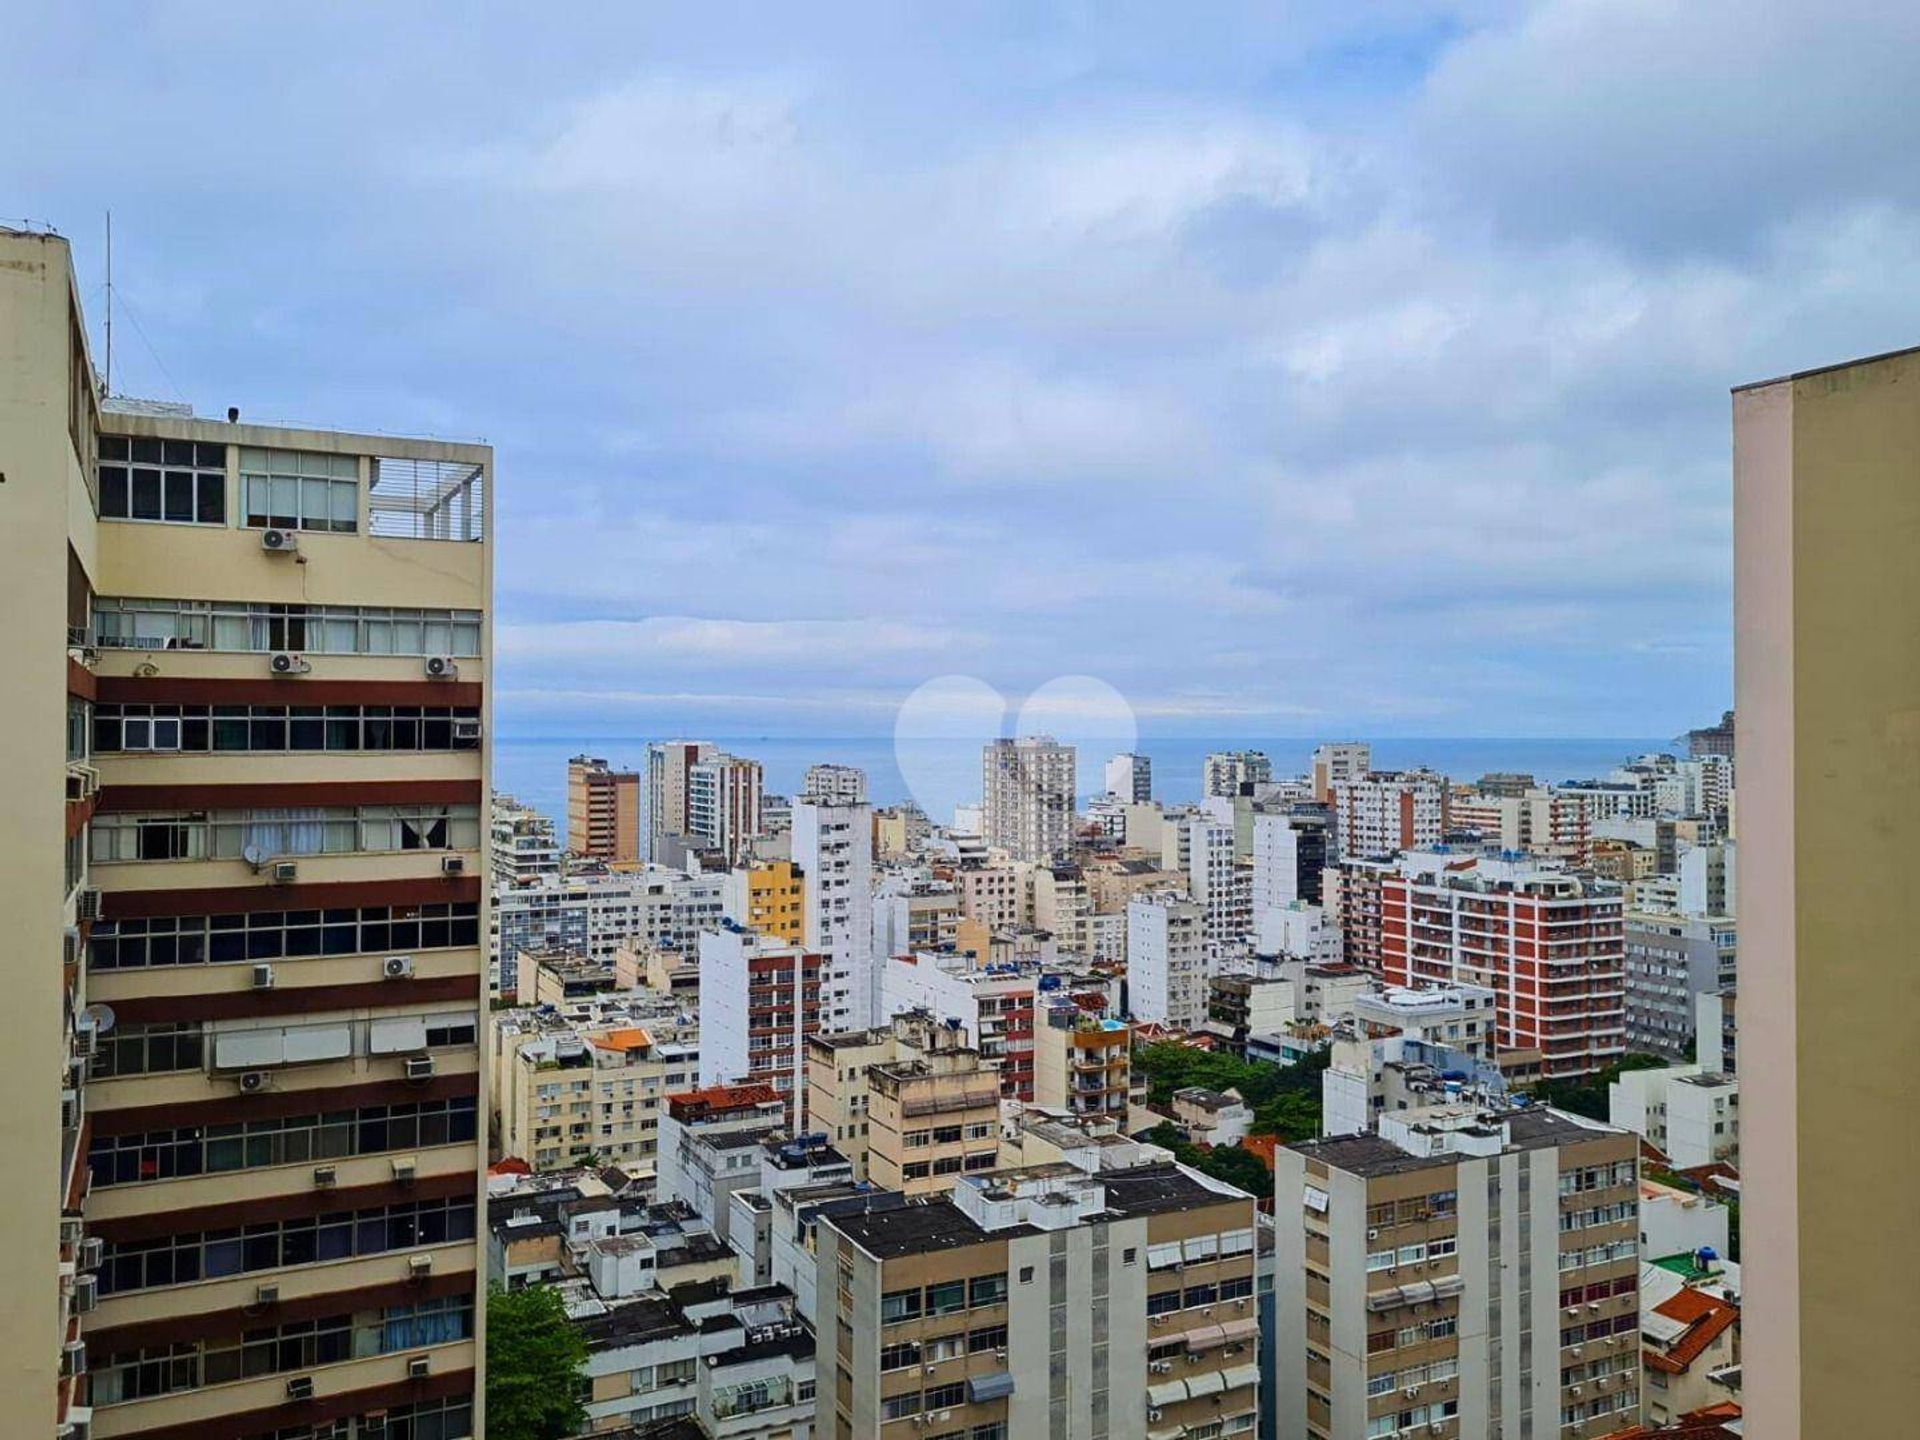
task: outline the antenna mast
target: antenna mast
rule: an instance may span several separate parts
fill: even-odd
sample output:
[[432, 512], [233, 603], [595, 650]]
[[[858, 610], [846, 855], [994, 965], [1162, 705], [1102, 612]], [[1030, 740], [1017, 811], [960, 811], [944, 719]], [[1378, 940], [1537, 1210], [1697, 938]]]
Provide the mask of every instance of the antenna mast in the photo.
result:
[[109, 208], [106, 212], [106, 280], [105, 357], [103, 387], [107, 396], [112, 394], [111, 380], [113, 353], [113, 293], [111, 212]]

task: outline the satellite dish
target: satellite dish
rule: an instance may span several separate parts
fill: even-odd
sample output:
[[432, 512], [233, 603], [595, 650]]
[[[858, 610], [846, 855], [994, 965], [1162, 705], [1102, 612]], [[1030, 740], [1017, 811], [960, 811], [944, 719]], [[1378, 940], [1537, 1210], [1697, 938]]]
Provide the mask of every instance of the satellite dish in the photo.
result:
[[116, 1018], [113, 1009], [105, 1003], [94, 1003], [84, 1007], [80, 1018], [99, 1034], [109, 1033], [113, 1028]]
[[263, 848], [254, 844], [249, 844], [243, 847], [242, 858], [252, 868], [257, 871], [263, 867], [269, 858]]

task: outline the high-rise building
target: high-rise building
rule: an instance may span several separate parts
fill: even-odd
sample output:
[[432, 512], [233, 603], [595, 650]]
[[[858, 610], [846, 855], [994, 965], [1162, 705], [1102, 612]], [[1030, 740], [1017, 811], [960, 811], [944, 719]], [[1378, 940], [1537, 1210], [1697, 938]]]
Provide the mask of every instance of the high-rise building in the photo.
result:
[[1012, 1440], [1043, 1436], [1254, 1435], [1260, 1403], [1253, 1198], [1187, 1167], [1161, 1163], [1087, 1174], [1065, 1163], [960, 1176], [949, 1194], [913, 1202], [877, 1196], [823, 1209], [816, 1226], [819, 1434], [843, 1440], [902, 1431]]
[[789, 1107], [790, 1122], [796, 1133], [805, 1129], [807, 1041], [820, 1031], [826, 962], [803, 946], [782, 943], [728, 923], [700, 934], [698, 948], [701, 1036], [699, 1076], [702, 1087], [759, 1082], [771, 1087]]
[[1727, 710], [1717, 724], [1687, 731], [1688, 752], [1691, 757], [1716, 756], [1734, 757], [1735, 753], [1736, 732], [1735, 711]]
[[1130, 803], [1150, 801], [1152, 792], [1150, 756], [1138, 753], [1123, 753], [1112, 756], [1106, 763], [1104, 773], [1104, 786], [1106, 794]]
[[1, 1139], [22, 1183], [0, 1222], [0, 1371], [10, 1434], [256, 1435], [373, 1415], [451, 1435], [473, 1433], [482, 1252], [475, 1235], [483, 1151], [478, 1009], [482, 1004], [487, 864], [491, 452], [488, 447], [195, 418], [188, 408], [105, 398], [89, 358], [68, 244], [54, 235], [0, 230], [0, 470], [0, 596], [9, 619], [9, 703], [0, 737], [0, 833], [13, 1033]]
[[497, 885], [510, 885], [537, 878], [558, 876], [561, 869], [561, 848], [550, 817], [503, 794], [494, 794], [492, 803], [491, 828], [492, 878]]
[[730, 866], [747, 861], [761, 832], [762, 768], [758, 760], [715, 753], [690, 766], [687, 778], [688, 807], [686, 836], [692, 847], [719, 852]]
[[1206, 913], [1203, 907], [1174, 893], [1162, 892], [1135, 896], [1127, 906], [1127, 976], [1128, 1006], [1134, 1019], [1190, 1029], [1198, 1027], [1207, 1017], [1208, 985]]
[[1044, 735], [995, 739], [983, 751], [984, 836], [989, 845], [1002, 849], [1017, 859], [1039, 863], [1063, 857], [1071, 847], [1076, 794], [1075, 749]]
[[792, 944], [804, 944], [805, 883], [798, 867], [788, 860], [764, 862], [737, 867], [727, 875], [725, 887], [725, 913], [733, 922], [770, 938]]
[[1349, 860], [1341, 867], [1346, 957], [1390, 985], [1417, 988], [1466, 984], [1490, 987], [1499, 998], [1497, 1041], [1501, 1052], [1540, 1051], [1541, 1073], [1549, 1077], [1593, 1072], [1611, 1064], [1624, 1052], [1626, 979], [1623, 900], [1616, 886], [1547, 862], [1440, 851], [1408, 853], [1391, 860]]
[[1908, 1017], [1920, 1000], [1920, 968], [1904, 962], [1920, 923], [1920, 889], [1910, 876], [1920, 837], [1920, 770], [1914, 765], [1920, 685], [1907, 638], [1920, 614], [1920, 574], [1910, 541], [1920, 526], [1920, 352], [1909, 350], [1740, 389], [1733, 402], [1736, 663], [1739, 787], [1739, 882], [1745, 1427], [1750, 1440], [1900, 1432], [1920, 1409], [1920, 1372], [1906, 1346], [1920, 1317], [1910, 1276], [1920, 1264], [1920, 1237], [1908, 1206], [1892, 1201], [1920, 1187], [1920, 1147], [1885, 1139], [1911, 1133], [1917, 1092]]
[[669, 840], [684, 843], [689, 833], [689, 772], [693, 766], [713, 755], [715, 748], [710, 742], [689, 740], [652, 741], [647, 747], [646, 818], [647, 859], [671, 860]]
[[1312, 798], [1323, 805], [1332, 800], [1333, 786], [1342, 782], [1359, 779], [1372, 772], [1372, 748], [1367, 742], [1332, 742], [1317, 745], [1311, 757]]
[[1336, 858], [1331, 811], [1320, 804], [1298, 804], [1283, 810], [1256, 810], [1253, 819], [1253, 863], [1251, 883], [1251, 906], [1256, 920], [1266, 911], [1299, 903], [1322, 904], [1324, 870]]
[[828, 804], [843, 805], [867, 804], [869, 800], [867, 775], [864, 770], [855, 766], [833, 763], [818, 763], [809, 767], [804, 777], [799, 799]]
[[1272, 779], [1272, 766], [1269, 757], [1259, 751], [1212, 752], [1204, 758], [1202, 794], [1208, 797], [1231, 797], [1251, 794], [1254, 786], [1270, 783]]
[[794, 804], [790, 854], [802, 875], [804, 945], [825, 959], [820, 1028], [828, 1032], [867, 1029], [881, 1020], [873, 952], [872, 837], [871, 811], [866, 804], [839, 804], [801, 799]]
[[1380, 856], [1399, 851], [1429, 848], [1442, 842], [1445, 823], [1446, 782], [1443, 777], [1424, 771], [1371, 773], [1331, 783], [1331, 801], [1342, 855], [1358, 857]]
[[1544, 1108], [1484, 1111], [1471, 1104], [1382, 1112], [1377, 1133], [1347, 1134], [1280, 1147], [1275, 1153], [1275, 1327], [1280, 1434], [1337, 1440], [1382, 1436], [1474, 1437], [1544, 1435], [1590, 1440], [1631, 1424], [1639, 1415], [1640, 1351], [1637, 1136]]
[[643, 859], [640, 778], [638, 771], [612, 769], [604, 758], [581, 755], [569, 759], [567, 775], [567, 847], [572, 854], [613, 863], [631, 864]]
[[1034, 1043], [1034, 1102], [1038, 1106], [1067, 1110], [1074, 1116], [1108, 1120], [1125, 1128], [1131, 1082], [1132, 1027], [1126, 1021], [1090, 1014], [1069, 1000], [1055, 999], [1037, 1008]]

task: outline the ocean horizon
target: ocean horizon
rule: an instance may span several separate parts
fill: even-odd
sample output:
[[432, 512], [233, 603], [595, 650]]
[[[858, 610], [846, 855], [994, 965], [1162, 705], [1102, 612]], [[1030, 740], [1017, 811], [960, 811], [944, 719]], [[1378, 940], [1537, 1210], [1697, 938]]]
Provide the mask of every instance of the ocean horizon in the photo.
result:
[[[856, 765], [867, 773], [871, 800], [880, 806], [915, 799], [936, 823], [950, 823], [955, 805], [977, 801], [980, 787], [980, 744], [974, 740], [915, 740], [905, 762], [914, 779], [909, 785], [892, 736], [815, 737], [711, 734], [695, 736], [762, 763], [768, 793], [795, 794], [807, 767], [818, 762]], [[1392, 770], [1424, 766], [1463, 782], [1493, 771], [1524, 772], [1545, 783], [1594, 777], [1635, 755], [1675, 749], [1675, 738], [1399, 737], [1371, 741], [1376, 765]], [[494, 741], [494, 788], [548, 813], [564, 832], [566, 764], [576, 754], [596, 755], [621, 768], [643, 768], [646, 741], [632, 736], [518, 736]], [[1258, 750], [1270, 757], [1276, 775], [1305, 774], [1316, 739], [1221, 737], [1141, 738], [1132, 749], [1151, 758], [1154, 798], [1168, 804], [1198, 798], [1205, 755], [1218, 750]], [[1078, 757], [1082, 798], [1098, 793], [1107, 751]]]

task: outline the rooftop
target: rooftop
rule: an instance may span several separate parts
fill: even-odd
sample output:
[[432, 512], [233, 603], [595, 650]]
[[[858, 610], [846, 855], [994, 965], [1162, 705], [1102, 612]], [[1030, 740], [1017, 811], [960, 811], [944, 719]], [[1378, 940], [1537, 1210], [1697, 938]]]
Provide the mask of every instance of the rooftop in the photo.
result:
[[[1451, 1152], [1426, 1156], [1410, 1153], [1378, 1135], [1369, 1133], [1328, 1137], [1297, 1142], [1286, 1148], [1350, 1174], [1368, 1177], [1413, 1172], [1424, 1168], [1457, 1164], [1464, 1156]], [[1496, 1119], [1508, 1127], [1509, 1149], [1528, 1150], [1581, 1142], [1624, 1133], [1594, 1122], [1583, 1123], [1548, 1107], [1535, 1106], [1498, 1112]]]

